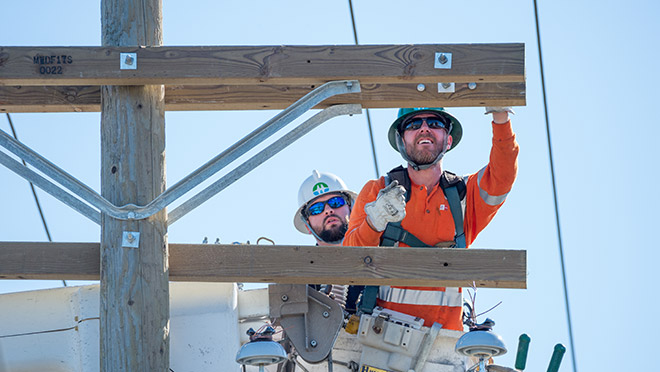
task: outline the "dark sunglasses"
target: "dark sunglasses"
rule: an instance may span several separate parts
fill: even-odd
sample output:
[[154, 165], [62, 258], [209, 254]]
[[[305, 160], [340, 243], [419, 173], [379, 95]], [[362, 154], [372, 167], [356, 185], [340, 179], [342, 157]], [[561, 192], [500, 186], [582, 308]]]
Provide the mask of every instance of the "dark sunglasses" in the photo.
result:
[[430, 117], [428, 118], [414, 118], [404, 122], [401, 126], [401, 131], [403, 132], [409, 130], [418, 130], [421, 126], [425, 121], [430, 129], [438, 129], [440, 128], [449, 130], [450, 125], [441, 118], [437, 117]]
[[307, 208], [307, 214], [310, 216], [321, 214], [324, 210], [327, 203], [331, 208], [336, 209], [346, 205], [346, 200], [341, 196], [336, 196], [331, 198], [326, 201], [317, 202], [313, 204]]

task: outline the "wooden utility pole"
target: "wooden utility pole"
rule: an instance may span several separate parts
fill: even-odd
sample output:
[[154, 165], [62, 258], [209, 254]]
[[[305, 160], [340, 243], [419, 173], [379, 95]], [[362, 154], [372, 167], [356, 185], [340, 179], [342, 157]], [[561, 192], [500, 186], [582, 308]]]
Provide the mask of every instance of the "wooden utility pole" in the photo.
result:
[[[169, 315], [168, 254], [166, 212], [163, 210], [146, 220], [122, 221], [103, 215], [101, 235], [100, 362], [102, 372], [119, 371], [169, 371]], [[101, 177], [101, 192], [103, 197], [116, 205], [135, 204], [144, 206], [165, 190], [165, 154], [164, 87], [160, 85], [141, 86], [103, 86], [101, 90], [101, 150], [102, 154]], [[103, 46], [158, 46], [162, 44], [162, 0], [101, 0]], [[140, 60], [132, 60], [136, 65]]]

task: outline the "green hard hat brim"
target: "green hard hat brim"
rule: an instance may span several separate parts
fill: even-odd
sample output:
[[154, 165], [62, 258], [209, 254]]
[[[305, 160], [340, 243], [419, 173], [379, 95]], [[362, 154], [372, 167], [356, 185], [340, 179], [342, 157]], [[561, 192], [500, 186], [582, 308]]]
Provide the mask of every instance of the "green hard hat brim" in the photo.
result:
[[389, 128], [388, 139], [391, 146], [398, 152], [399, 150], [396, 141], [396, 135], [399, 125], [404, 121], [413, 116], [420, 114], [428, 113], [442, 116], [450, 120], [452, 127], [450, 134], [452, 137], [452, 144], [448, 152], [455, 147], [460, 141], [462, 137], [462, 126], [456, 117], [443, 110], [431, 109], [427, 109], [413, 110], [397, 118]]

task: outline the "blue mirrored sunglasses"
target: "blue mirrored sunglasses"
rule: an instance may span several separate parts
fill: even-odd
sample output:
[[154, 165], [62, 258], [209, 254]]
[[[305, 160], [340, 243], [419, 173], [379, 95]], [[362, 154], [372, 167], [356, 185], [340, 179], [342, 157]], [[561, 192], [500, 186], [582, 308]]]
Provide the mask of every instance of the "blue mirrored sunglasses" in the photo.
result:
[[341, 196], [336, 196], [331, 198], [326, 201], [317, 202], [313, 204], [307, 208], [307, 213], [311, 216], [321, 214], [324, 210], [327, 203], [331, 208], [336, 209], [346, 205], [346, 200]]
[[401, 126], [401, 131], [414, 130], [418, 130], [422, 126], [425, 121], [430, 129], [438, 129], [440, 128], [449, 130], [449, 124], [442, 119], [438, 117], [431, 117], [427, 118], [414, 118], [404, 122]]

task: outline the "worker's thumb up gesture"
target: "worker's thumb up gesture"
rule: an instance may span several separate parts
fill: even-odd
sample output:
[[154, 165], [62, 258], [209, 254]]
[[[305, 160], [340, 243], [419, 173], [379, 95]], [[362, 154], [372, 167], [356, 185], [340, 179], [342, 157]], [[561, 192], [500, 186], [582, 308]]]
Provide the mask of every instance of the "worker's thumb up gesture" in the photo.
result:
[[384, 231], [388, 222], [400, 222], [405, 216], [405, 188], [398, 185], [398, 181], [395, 180], [381, 190], [380, 190], [375, 201], [365, 205], [365, 211], [367, 215], [367, 221], [374, 230], [379, 231]]

